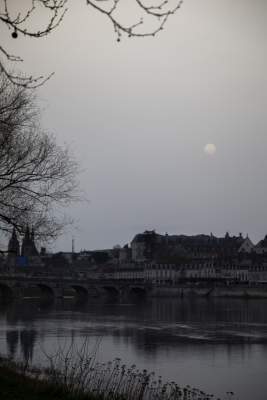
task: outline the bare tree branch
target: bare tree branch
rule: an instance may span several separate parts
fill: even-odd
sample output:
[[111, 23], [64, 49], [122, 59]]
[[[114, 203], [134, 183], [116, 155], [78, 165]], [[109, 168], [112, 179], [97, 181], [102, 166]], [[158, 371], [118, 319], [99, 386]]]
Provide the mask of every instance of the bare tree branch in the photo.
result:
[[[123, 34], [125, 34], [129, 37], [143, 37], [154, 36], [162, 30], [170, 17], [181, 7], [183, 0], [129, 0], [129, 4], [136, 6], [137, 12], [140, 10], [141, 16], [133, 17], [137, 20], [132, 24], [126, 24], [120, 16], [122, 7], [125, 6], [125, 0], [86, 0], [87, 5], [99, 12], [110, 20], [113, 26], [118, 41], [120, 41]], [[67, 11], [67, 4], [68, 0], [24, 0], [14, 7], [14, 3], [10, 0], [0, 0], [0, 22], [8, 28], [11, 32], [11, 36], [14, 40], [20, 35], [38, 39], [49, 35], [53, 30], [57, 28], [62, 21]], [[9, 80], [14, 84], [27, 88], [35, 88], [43, 84], [52, 77], [53, 73], [47, 76], [22, 76], [14, 73], [10, 73], [6, 66], [6, 62], [21, 62], [24, 60], [19, 56], [12, 54], [5, 48], [3, 44], [0, 45], [0, 73], [4, 73]], [[38, 25], [38, 14], [45, 17], [46, 23], [42, 26], [36, 28], [36, 20]], [[146, 18], [158, 22], [153, 28], [148, 28], [150, 22], [145, 22]]]
[[0, 73], [0, 231], [9, 231], [14, 226], [18, 232], [23, 232], [28, 223], [35, 226], [37, 235], [44, 238], [57, 236], [64, 226], [67, 220], [58, 213], [58, 207], [64, 207], [79, 199], [78, 186], [76, 178], [78, 170], [77, 164], [70, 154], [69, 149], [58, 146], [53, 136], [40, 130], [38, 119], [38, 109], [35, 104], [35, 98], [32, 92], [23, 87], [15, 85], [4, 75]]
[[[68, 0], [33, 0], [24, 2], [18, 6], [20, 11], [14, 10], [14, 3], [9, 0], [0, 0], [0, 21], [12, 32], [11, 35], [14, 40], [20, 34], [26, 37], [37, 38], [41, 38], [50, 34], [60, 24], [64, 17], [67, 10], [66, 4]], [[0, 72], [4, 73], [12, 83], [27, 88], [35, 88], [45, 83], [53, 74], [46, 77], [42, 76], [32, 77], [34, 76], [22, 77], [21, 75], [11, 74], [5, 66], [4, 58], [5, 59], [12, 62], [20, 62], [24, 60], [21, 57], [11, 54], [0, 44], [0, 52], [3, 56], [2, 61], [0, 58]], [[36, 18], [40, 13], [46, 15], [46, 24], [38, 29], [32, 27], [36, 21]]]
[[[146, 5], [147, 1], [135, 0], [134, 1], [143, 12], [144, 16], [140, 17], [134, 24], [128, 25], [125, 24], [116, 16], [120, 10], [119, 9], [122, 4], [122, 0], [86, 0], [88, 4], [107, 17], [113, 25], [114, 30], [117, 36], [119, 42], [123, 33], [128, 34], [128, 37], [143, 37], [154, 36], [162, 30], [170, 16], [174, 14], [181, 6], [184, 0], [165, 0], [160, 2], [156, 5]], [[139, 28], [144, 26], [144, 18], [146, 15], [158, 20], [156, 28], [149, 30], [140, 30]], [[101, 5], [105, 2], [105, 6]]]

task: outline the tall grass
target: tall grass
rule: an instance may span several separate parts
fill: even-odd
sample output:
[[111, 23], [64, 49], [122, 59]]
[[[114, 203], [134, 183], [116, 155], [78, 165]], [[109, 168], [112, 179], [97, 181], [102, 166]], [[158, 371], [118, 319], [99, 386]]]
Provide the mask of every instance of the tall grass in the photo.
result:
[[[89, 352], [88, 340], [86, 341], [78, 348], [72, 343], [67, 349], [61, 348], [52, 356], [45, 354], [49, 362], [49, 367], [45, 370], [45, 374], [43, 378], [47, 380], [49, 384], [66, 389], [66, 393], [79, 397], [82, 394], [89, 395], [104, 400], [207, 400], [214, 399], [214, 396], [206, 393], [200, 390], [189, 386], [181, 387], [176, 382], [163, 382], [161, 377], [155, 378], [155, 373], [137, 369], [135, 365], [128, 367], [118, 358], [112, 361], [105, 363], [101, 363], [97, 361], [98, 343], [95, 347], [93, 351]], [[226, 395], [228, 399], [232, 398], [233, 393], [229, 391]]]

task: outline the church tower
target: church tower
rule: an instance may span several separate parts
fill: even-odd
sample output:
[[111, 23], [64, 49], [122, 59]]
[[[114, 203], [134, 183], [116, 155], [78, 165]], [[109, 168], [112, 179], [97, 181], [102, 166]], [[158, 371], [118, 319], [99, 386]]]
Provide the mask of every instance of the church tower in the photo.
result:
[[34, 228], [32, 228], [31, 233], [31, 243], [32, 247], [31, 250], [32, 254], [30, 255], [34, 256], [38, 256], [39, 254], [39, 253], [36, 247], [35, 242], [35, 235]]
[[34, 231], [33, 227], [31, 232], [30, 233], [30, 229], [28, 225], [27, 225], [25, 233], [22, 244], [22, 248], [21, 255], [24, 256], [38, 256], [39, 254], [38, 252], [35, 243]]
[[24, 258], [26, 260], [26, 264], [30, 266], [38, 266], [42, 265], [42, 263], [37, 249], [35, 243], [35, 238], [34, 229], [30, 230], [29, 226], [27, 225], [25, 233], [22, 244], [21, 254]]
[[21, 255], [23, 256], [27, 256], [31, 255], [31, 247], [32, 247], [30, 234], [30, 230], [28, 225], [27, 225], [25, 233], [22, 244]]
[[12, 236], [11, 237], [8, 244], [8, 255], [19, 256], [20, 254], [20, 247], [19, 242], [17, 238], [17, 234], [16, 233], [15, 228], [13, 228]]
[[8, 255], [7, 260], [9, 264], [15, 265], [16, 263], [17, 258], [20, 254], [20, 247], [16, 232], [15, 228], [13, 228], [12, 236], [11, 237], [8, 244]]

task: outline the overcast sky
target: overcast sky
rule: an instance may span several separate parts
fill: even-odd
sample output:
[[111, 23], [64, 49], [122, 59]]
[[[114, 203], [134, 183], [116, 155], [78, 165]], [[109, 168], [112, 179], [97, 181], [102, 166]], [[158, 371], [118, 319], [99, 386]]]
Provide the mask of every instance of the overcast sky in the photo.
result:
[[[8, 44], [26, 60], [19, 68], [39, 74], [55, 71], [55, 76], [38, 91], [43, 114], [43, 126], [57, 136], [59, 143], [69, 143], [83, 171], [80, 177], [81, 185], [90, 201], [72, 206], [69, 211], [77, 223], [55, 244], [54, 249], [70, 250], [72, 234], [75, 238], [75, 250], [102, 248], [129, 242], [136, 233], [155, 228], [159, 232], [194, 234], [213, 232], [214, 235], [248, 233], [255, 243], [267, 233], [267, 74], [267, 2], [263, 0], [185, 0], [182, 9], [169, 20], [165, 30], [155, 38], [141, 39], [125, 38], [118, 44], [112, 27], [108, 20], [80, 1], [71, 1], [69, 12], [59, 28], [43, 40], [26, 40], [20, 37]], [[206, 143], [213, 143], [218, 150], [212, 156], [203, 151]]]

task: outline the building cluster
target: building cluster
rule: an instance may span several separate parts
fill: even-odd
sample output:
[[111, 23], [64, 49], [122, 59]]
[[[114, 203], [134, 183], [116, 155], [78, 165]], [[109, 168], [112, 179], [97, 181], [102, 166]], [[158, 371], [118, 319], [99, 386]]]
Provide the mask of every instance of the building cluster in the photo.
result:
[[208, 235], [193, 235], [195, 236], [159, 234], [154, 231], [146, 231], [135, 236], [130, 245], [120, 249], [117, 263], [112, 270], [106, 268], [106, 276], [122, 279], [139, 279], [160, 284], [175, 284], [179, 282], [190, 282], [198, 285], [213, 281], [230, 284], [247, 283], [267, 284], [267, 236], [255, 246], [248, 236], [244, 237], [241, 233], [237, 236], [231, 236], [227, 233], [222, 237], [217, 237], [212, 234]]
[[62, 271], [76, 271], [82, 276], [94, 276], [118, 279], [140, 279], [157, 283], [166, 283], [172, 284], [181, 281], [188, 281], [200, 283], [209, 280], [236, 282], [250, 282], [267, 283], [267, 236], [255, 246], [248, 236], [244, 237], [241, 233], [235, 237], [226, 233], [224, 237], [217, 237], [213, 234], [207, 235], [202, 234], [193, 236], [160, 234], [154, 231], [147, 231], [137, 234], [130, 243], [123, 247], [117, 246], [111, 249], [107, 249], [91, 251], [84, 250], [77, 253], [73, 252], [46, 253], [44, 247], [39, 254], [35, 244], [34, 232], [27, 228], [21, 245], [14, 230], [10, 239], [5, 264], [8, 268], [21, 268], [26, 267]]

